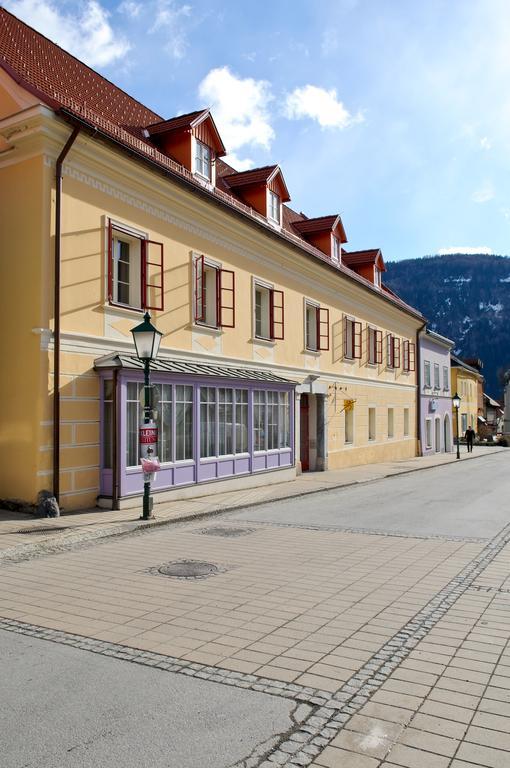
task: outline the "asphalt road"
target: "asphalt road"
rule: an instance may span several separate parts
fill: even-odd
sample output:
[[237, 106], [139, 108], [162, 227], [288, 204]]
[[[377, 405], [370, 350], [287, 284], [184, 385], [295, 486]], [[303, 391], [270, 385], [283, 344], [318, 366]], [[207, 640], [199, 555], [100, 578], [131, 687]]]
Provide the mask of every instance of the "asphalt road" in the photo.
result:
[[235, 514], [236, 519], [299, 525], [334, 526], [413, 535], [436, 535], [483, 538], [490, 539], [500, 531], [510, 520], [510, 450], [492, 454], [470, 461], [464, 461], [375, 481], [371, 483], [265, 504]]
[[0, 766], [6, 768], [225, 768], [248, 755], [258, 745], [278, 733], [286, 731], [291, 725], [290, 713], [295, 705], [281, 698], [202, 681], [17, 634], [0, 631]]

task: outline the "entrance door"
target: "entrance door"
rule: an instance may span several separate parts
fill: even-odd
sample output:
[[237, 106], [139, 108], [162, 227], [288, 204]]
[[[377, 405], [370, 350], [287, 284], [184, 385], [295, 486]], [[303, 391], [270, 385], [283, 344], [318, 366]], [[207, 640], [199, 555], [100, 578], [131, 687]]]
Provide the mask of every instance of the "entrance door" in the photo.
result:
[[307, 394], [302, 394], [300, 400], [300, 454], [302, 471], [309, 471], [309, 399]]

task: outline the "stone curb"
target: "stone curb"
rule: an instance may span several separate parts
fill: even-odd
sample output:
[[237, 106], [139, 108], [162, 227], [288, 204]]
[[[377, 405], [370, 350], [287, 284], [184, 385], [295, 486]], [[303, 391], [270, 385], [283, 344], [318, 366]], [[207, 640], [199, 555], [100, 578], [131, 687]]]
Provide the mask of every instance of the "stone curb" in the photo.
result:
[[[236, 504], [204, 512], [185, 514], [162, 520], [155, 520], [142, 523], [138, 522], [112, 523], [107, 529], [93, 522], [76, 528], [76, 536], [73, 531], [68, 534], [45, 537], [44, 542], [22, 544], [0, 551], [0, 564], [20, 562], [25, 559], [52, 554], [72, 549], [74, 545], [86, 542], [96, 542], [117, 536], [130, 534], [174, 524], [204, 520], [226, 513], [296, 498], [301, 498], [318, 493], [336, 491], [355, 486], [367, 484], [416, 472], [435, 469], [457, 463], [456, 459], [431, 466], [419, 466], [385, 474], [379, 477], [353, 481], [325, 487], [310, 489], [269, 500], [261, 500]], [[485, 458], [487, 454], [477, 455], [465, 455], [464, 460], [471, 460]], [[503, 452], [505, 448], [490, 449], [491, 454]], [[345, 532], [355, 532], [366, 533], [362, 529], [358, 531], [346, 528]], [[97, 525], [96, 530], [88, 531], [83, 529]], [[387, 535], [376, 531], [369, 531], [374, 534]]]

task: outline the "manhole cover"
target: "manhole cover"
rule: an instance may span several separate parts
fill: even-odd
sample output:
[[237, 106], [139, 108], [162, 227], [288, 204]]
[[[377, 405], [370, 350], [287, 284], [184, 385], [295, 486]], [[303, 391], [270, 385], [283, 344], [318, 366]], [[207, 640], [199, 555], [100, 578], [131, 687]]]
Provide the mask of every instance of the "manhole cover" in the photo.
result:
[[34, 528], [21, 529], [13, 533], [20, 534], [50, 534], [65, 531], [69, 527], [38, 527]]
[[235, 527], [212, 527], [201, 530], [200, 533], [207, 535], [223, 537], [228, 538], [235, 538], [247, 535], [253, 533], [255, 529], [251, 528]]
[[191, 560], [184, 560], [167, 563], [156, 569], [151, 569], [152, 573], [156, 572], [161, 575], [177, 578], [188, 579], [199, 579], [214, 575], [225, 570], [210, 562]]

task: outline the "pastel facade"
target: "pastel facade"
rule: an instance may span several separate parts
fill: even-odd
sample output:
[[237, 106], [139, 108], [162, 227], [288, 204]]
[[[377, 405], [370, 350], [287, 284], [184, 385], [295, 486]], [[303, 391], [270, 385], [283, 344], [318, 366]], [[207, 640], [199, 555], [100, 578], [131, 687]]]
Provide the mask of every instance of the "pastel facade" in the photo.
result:
[[480, 398], [479, 393], [481, 388], [483, 388], [483, 376], [476, 368], [466, 363], [456, 356], [452, 355], [452, 367], [451, 371], [452, 385], [452, 391], [458, 394], [461, 399], [459, 410], [459, 436], [462, 439], [468, 426], [472, 428], [477, 432], [478, 428], [478, 418], [483, 412], [479, 407]]
[[[404, 458], [417, 455], [415, 343], [424, 318], [383, 286], [384, 262], [379, 250], [345, 253], [345, 233], [339, 216], [308, 219], [285, 205], [289, 195], [279, 166], [238, 174], [220, 159], [225, 150], [210, 114], [206, 110], [166, 122], [0, 9], [0, 280], [9, 287], [1, 307], [3, 359], [9, 361], [10, 375], [0, 383], [0, 466], [0, 498], [34, 499], [39, 489], [57, 486], [62, 505], [69, 509], [101, 504], [106, 507], [137, 504], [143, 485], [137, 450], [141, 369], [134, 355], [130, 331], [146, 308], [164, 335], [152, 378], [159, 388], [160, 472], [154, 488], [159, 500], [290, 479], [298, 472]], [[79, 93], [63, 94], [53, 82], [51, 96], [29, 78], [22, 63], [42, 50], [46, 55], [31, 64], [34, 71], [52, 59], [54, 70], [70, 68], [68, 82], [102, 91], [103, 114], [78, 102]], [[56, 167], [69, 137], [58, 214]], [[122, 128], [116, 98], [137, 127], [134, 135]], [[7, 35], [18, 40], [15, 57], [5, 43]]]
[[420, 439], [422, 455], [428, 455], [439, 452], [450, 452], [453, 446], [452, 423], [451, 361], [450, 356], [453, 342], [427, 328], [419, 334], [420, 382]]

